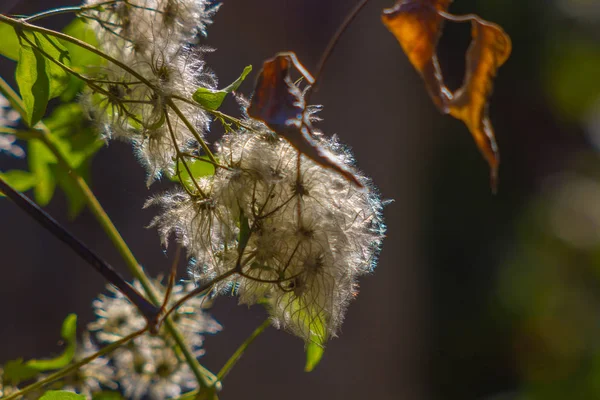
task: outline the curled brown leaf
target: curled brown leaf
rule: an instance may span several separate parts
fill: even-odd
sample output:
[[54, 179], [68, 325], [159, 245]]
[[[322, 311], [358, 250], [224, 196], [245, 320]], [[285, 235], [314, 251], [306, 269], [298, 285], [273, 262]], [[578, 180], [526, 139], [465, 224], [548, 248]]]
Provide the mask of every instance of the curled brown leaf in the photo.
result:
[[393, 8], [383, 10], [382, 20], [385, 25], [394, 35], [400, 44], [411, 63], [419, 73], [425, 82], [428, 91], [434, 103], [440, 111], [446, 113], [446, 93], [441, 70], [436, 53], [436, 48], [442, 31], [443, 19], [439, 12], [446, 12], [452, 0], [422, 0], [418, 1], [398, 1]]
[[358, 187], [364, 187], [354, 175], [354, 174], [330, 158], [314, 138], [313, 129], [306, 111], [306, 105], [302, 93], [292, 80], [289, 74], [291, 67], [295, 67], [309, 84], [314, 83], [314, 79], [306, 69], [297, 59], [293, 52], [277, 53], [274, 58], [266, 60], [257, 80], [255, 91], [247, 111], [249, 116], [262, 121], [274, 132], [286, 139], [300, 153], [322, 166], [336, 171]]
[[467, 16], [463, 18], [472, 22], [472, 41], [466, 56], [466, 65], [465, 80], [462, 86], [454, 93], [449, 103], [449, 113], [454, 117], [465, 122], [478, 146], [491, 168], [491, 183], [494, 190], [496, 185], [499, 154], [494, 132], [488, 113], [488, 101], [493, 89], [493, 81], [498, 69], [509, 57], [511, 50], [511, 42], [509, 37], [499, 26], [480, 19], [476, 16]]
[[[469, 129], [477, 145], [490, 167], [492, 188], [495, 192], [499, 158], [499, 154], [493, 129], [488, 114], [488, 101], [493, 89], [493, 81], [498, 69], [509, 57], [511, 50], [511, 42], [509, 36], [497, 25], [484, 20], [475, 15], [457, 16], [446, 13], [451, 0], [399, 0], [393, 8], [384, 10], [382, 17], [383, 22], [398, 40], [411, 63], [424, 79], [428, 91], [438, 109], [464, 122]], [[453, 94], [445, 85], [437, 57], [436, 50], [441, 31], [443, 20], [459, 22], [471, 21], [472, 25], [472, 41], [466, 55], [466, 70], [464, 84]]]

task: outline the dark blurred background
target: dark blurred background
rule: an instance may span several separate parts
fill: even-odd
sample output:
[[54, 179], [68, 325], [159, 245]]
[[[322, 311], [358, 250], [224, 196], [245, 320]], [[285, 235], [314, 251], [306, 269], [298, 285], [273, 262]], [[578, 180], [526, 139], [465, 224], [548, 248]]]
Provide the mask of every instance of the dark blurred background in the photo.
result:
[[[593, 0], [457, 0], [450, 10], [457, 15], [473, 12], [504, 27], [513, 40], [513, 55], [499, 71], [490, 110], [502, 155], [498, 195], [490, 194], [488, 169], [463, 123], [438, 114], [393, 36], [380, 24], [380, 13], [392, 0], [372, 0], [342, 37], [326, 68], [323, 82], [313, 100], [325, 106], [319, 126], [326, 134], [337, 134], [353, 148], [360, 168], [373, 178], [384, 198], [396, 200], [384, 210], [389, 232], [376, 273], [361, 280], [361, 293], [349, 309], [340, 337], [330, 342], [320, 365], [313, 373], [304, 373], [303, 342], [273, 328], [260, 337], [225, 381], [222, 398], [299, 399], [443, 399], [447, 400], [520, 399], [600, 399], [600, 156], [600, 2]], [[62, 321], [68, 312], [78, 313], [81, 326], [92, 320], [91, 302], [105, 283], [74, 254], [7, 201], [1, 199], [0, 363], [19, 357], [42, 357], [59, 351], [57, 339]], [[225, 0], [205, 43], [217, 49], [206, 61], [223, 83], [231, 82], [250, 63], [258, 71], [264, 59], [289, 49], [312, 71], [328, 41], [356, 1], [292, 0]], [[167, 271], [172, 254], [164, 254], [155, 231], [144, 229], [156, 210], [141, 210], [147, 197], [170, 185], [145, 186], [145, 175], [127, 144], [113, 142], [97, 154], [92, 167], [92, 187], [141, 263], [154, 274]], [[219, 298], [212, 313], [224, 325], [224, 331], [206, 340], [205, 365], [217, 370], [245, 337], [265, 318], [263, 309], [236, 306], [236, 298]], [[88, 211], [69, 222], [64, 195], [59, 193], [46, 209], [126, 274], [122, 261]], [[439, 47], [440, 60], [451, 89], [461, 85], [470, 30], [467, 24], [448, 24]], [[0, 12], [26, 14], [76, 2], [65, 0], [1, 0]], [[2, 58], [0, 74], [11, 79], [15, 65]], [[70, 19], [57, 16], [48, 26], [61, 29]], [[7, 156], [0, 156], [0, 169], [16, 165]], [[229, 100], [224, 111], [236, 113], [235, 103]], [[251, 79], [240, 88], [249, 95]]]

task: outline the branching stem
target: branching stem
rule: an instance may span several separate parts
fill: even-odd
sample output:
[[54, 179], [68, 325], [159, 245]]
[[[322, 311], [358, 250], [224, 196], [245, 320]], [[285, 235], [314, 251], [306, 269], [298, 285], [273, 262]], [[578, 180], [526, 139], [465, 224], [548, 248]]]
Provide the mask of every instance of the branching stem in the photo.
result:
[[[83, 195], [88, 207], [124, 260], [131, 273], [138, 279], [150, 301], [157, 306], [162, 304], [149, 279], [107, 214], [83, 178], [72, 168], [60, 149], [55, 143], [51, 134], [45, 125], [41, 122], [36, 125], [35, 131], [39, 134], [38, 139], [44, 143], [57, 159], [59, 166], [65, 170]], [[180, 349], [198, 381], [200, 387], [210, 387], [216, 379], [214, 375], [200, 364], [188, 347], [183, 337], [170, 318], [164, 318], [164, 324]], [[0, 79], [0, 89], [12, 105], [16, 105], [15, 109], [24, 110], [22, 100], [12, 89], [8, 90]]]
[[19, 398], [28, 393], [51, 383], [68, 375], [97, 358], [106, 355], [146, 332], [148, 328], [143, 329], [133, 333], [111, 344], [106, 346], [97, 352], [54, 373], [45, 378], [26, 387], [17, 392], [1, 399], [5, 400], [13, 400]]

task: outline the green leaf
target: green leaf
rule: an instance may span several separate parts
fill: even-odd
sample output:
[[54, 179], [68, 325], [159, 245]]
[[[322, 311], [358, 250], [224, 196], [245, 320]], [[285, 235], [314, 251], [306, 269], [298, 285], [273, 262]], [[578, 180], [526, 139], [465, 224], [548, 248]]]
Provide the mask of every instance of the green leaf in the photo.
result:
[[[68, 210], [67, 215], [69, 220], [73, 220], [85, 209], [86, 203], [86, 198], [74, 181], [70, 178], [65, 170], [57, 165], [51, 165], [51, 170], [55, 175], [59, 186], [66, 195], [68, 203]], [[89, 182], [90, 179], [89, 175], [89, 166], [90, 162], [86, 162], [78, 168], [74, 170], [85, 180]]]
[[78, 168], [104, 145], [97, 132], [86, 118], [84, 114], [83, 110], [79, 104], [73, 103], [62, 105], [56, 108], [51, 116], [44, 120], [45, 124], [52, 133], [52, 136], [56, 139], [55, 143], [62, 151], [72, 168]]
[[[48, 75], [50, 84], [49, 91], [50, 92], [49, 97], [51, 99], [57, 97], [65, 90], [70, 78], [70, 74], [66, 72], [63, 68], [45, 57], [44, 58], [46, 71]], [[56, 39], [45, 35], [35, 33], [35, 42], [42, 51], [54, 59], [67, 66], [71, 65], [69, 53], [65, 47]]]
[[112, 391], [101, 391], [103, 392], [94, 393], [92, 397], [92, 400], [121, 400], [123, 399], [122, 395], [118, 392]]
[[[50, 117], [45, 119], [44, 123], [51, 132], [49, 138], [60, 150], [71, 167], [89, 183], [91, 160], [94, 155], [104, 144], [96, 131], [87, 120], [80, 105], [74, 103], [62, 105], [56, 108]], [[50, 150], [39, 140], [30, 140], [28, 146], [28, 159], [31, 172], [36, 176], [36, 184], [34, 188], [34, 195], [36, 202], [43, 206], [48, 204], [52, 198], [57, 184], [63, 189], [69, 202], [69, 218], [74, 218], [83, 210], [85, 203], [83, 195], [63, 168], [57, 165], [57, 160]]]
[[292, 292], [285, 294], [283, 299], [277, 300], [287, 304], [287, 309], [290, 314], [294, 316], [294, 324], [308, 339], [305, 350], [306, 356], [305, 371], [310, 372], [319, 364], [324, 352], [324, 346], [328, 337], [326, 325], [326, 318], [322, 309], [318, 308], [315, 304], [309, 304], [301, 297], [296, 297]]
[[[64, 41], [60, 41], [68, 51], [71, 59], [71, 65], [74, 67], [80, 67], [97, 66], [103, 62], [103, 58], [97, 54], [90, 51], [70, 42]], [[98, 42], [94, 31], [83, 19], [77, 18], [64, 28], [63, 33], [80, 40], [94, 47], [98, 47]]]
[[201, 87], [196, 90], [192, 97], [198, 103], [208, 110], [217, 110], [221, 105], [227, 94], [237, 90], [247, 76], [252, 70], [252, 66], [250, 65], [245, 67], [240, 77], [231, 84], [225, 88], [220, 90], [215, 90]]
[[23, 101], [26, 115], [24, 119], [29, 127], [33, 127], [44, 115], [50, 96], [50, 87], [49, 78], [46, 72], [44, 56], [38, 51], [33, 49], [29, 44], [23, 44], [19, 50], [19, 57], [16, 72], [16, 80]]
[[[314, 308], [309, 307], [305, 309], [300, 309], [298, 314], [300, 322], [305, 325], [306, 330], [310, 332], [310, 336], [309, 341], [306, 346], [306, 356], [305, 371], [310, 372], [318, 365], [324, 353], [324, 346], [327, 339], [326, 327], [325, 322], [325, 318], [322, 311], [313, 310]], [[301, 302], [298, 298], [296, 301]]]
[[71, 314], [64, 320], [61, 331], [61, 337], [67, 344], [63, 354], [53, 359], [45, 360], [32, 360], [25, 362], [21, 359], [8, 361], [4, 366], [4, 380], [12, 385], [16, 385], [23, 381], [29, 380], [37, 376], [40, 372], [59, 369], [64, 367], [70, 363], [74, 356], [76, 343], [76, 327], [77, 315]]
[[[210, 176], [214, 175], [215, 171], [214, 165], [207, 161], [209, 157], [203, 156], [198, 160], [186, 160], [187, 165], [190, 170], [192, 175], [195, 180], [205, 176]], [[197, 190], [189, 174], [182, 161], [181, 160], [178, 162], [178, 166], [181, 177], [181, 181], [191, 190]], [[176, 174], [169, 178], [175, 182], [179, 182], [179, 178]]]
[[40, 372], [28, 366], [24, 363], [23, 359], [7, 361], [3, 367], [4, 371], [3, 375], [5, 382], [15, 386], [21, 382], [32, 379]]
[[49, 100], [60, 95], [65, 89], [70, 79], [69, 74], [61, 67], [54, 62], [46, 58], [45, 54], [67, 66], [71, 65], [67, 49], [57, 40], [37, 33], [26, 32], [21, 34], [20, 41], [19, 58], [16, 71], [16, 78], [27, 115], [25, 121], [31, 128], [43, 117]]
[[86, 400], [85, 396], [73, 392], [65, 391], [46, 391], [39, 400]]
[[[37, 177], [32, 173], [28, 171], [18, 170], [11, 170], [4, 173], [0, 173], [0, 177], [1, 177], [9, 184], [17, 190], [21, 192], [27, 191], [32, 188], [37, 184]], [[0, 196], [4, 196], [1, 193]]]
[[306, 348], [306, 357], [305, 372], [311, 372], [319, 363], [324, 353], [324, 347], [313, 342], [309, 342]]
[[36, 178], [36, 183], [34, 187], [34, 196], [35, 200], [39, 205], [44, 206], [48, 204], [53, 197], [56, 185], [56, 179], [49, 166], [50, 165], [56, 163], [56, 159], [49, 149], [40, 141], [36, 139], [28, 142], [28, 158], [29, 168]]
[[27, 366], [38, 371], [43, 371], [56, 370], [67, 366], [72, 360], [75, 354], [76, 346], [76, 327], [77, 317], [75, 314], [71, 314], [64, 320], [61, 331], [61, 336], [67, 345], [63, 353], [55, 358], [42, 360], [31, 360], [26, 363]]
[[19, 49], [20, 45], [17, 34], [12, 26], [6, 23], [0, 22], [0, 36], [2, 39], [2, 44], [0, 47], [0, 54], [13, 61], [17, 61], [19, 57]]
[[[61, 41], [70, 54], [71, 60], [71, 67], [78, 72], [84, 73], [89, 69], [103, 64], [104, 59], [98, 55], [73, 43], [65, 41]], [[64, 28], [63, 33], [80, 40], [95, 47], [98, 47], [97, 39], [94, 31], [83, 19], [77, 18]], [[71, 74], [69, 83], [66, 89], [61, 96], [61, 100], [64, 102], [72, 101], [76, 96], [85, 86], [84, 82]]]

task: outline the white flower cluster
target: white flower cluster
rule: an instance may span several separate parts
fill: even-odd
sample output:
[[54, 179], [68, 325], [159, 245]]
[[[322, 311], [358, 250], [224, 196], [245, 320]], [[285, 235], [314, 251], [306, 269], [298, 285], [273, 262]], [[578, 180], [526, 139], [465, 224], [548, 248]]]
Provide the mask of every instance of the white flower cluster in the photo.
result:
[[[83, 395], [87, 398], [92, 398], [93, 394], [99, 392], [104, 388], [112, 390], [117, 389], [117, 384], [115, 380], [115, 373], [114, 369], [110, 364], [110, 360], [103, 357], [99, 357], [94, 359], [80, 368], [74, 373], [65, 377], [63, 384], [62, 389], [67, 391], [76, 392]], [[85, 332], [82, 342], [78, 344], [77, 350], [73, 361], [79, 361], [94, 354], [99, 350], [92, 340], [89, 332]]]
[[[115, 389], [117, 382], [127, 399], [139, 399], [147, 397], [153, 399], [162, 399], [178, 397], [184, 392], [196, 388], [197, 382], [188, 365], [180, 359], [173, 349], [174, 345], [170, 336], [161, 330], [158, 335], [152, 336], [147, 333], [134, 339], [105, 358], [99, 358], [78, 370], [79, 379], [69, 387], [80, 393], [95, 392], [99, 386]], [[109, 294], [100, 296], [93, 304], [97, 317], [96, 321], [89, 324], [88, 328], [99, 342], [112, 343], [139, 330], [145, 326], [145, 320], [134, 305], [120, 292], [112, 286], [108, 286]], [[205, 333], [213, 334], [221, 331], [221, 327], [204, 309], [210, 304], [204, 297], [194, 297], [172, 314], [174, 323], [192, 349], [194, 357], [199, 357], [205, 353], [202, 347]], [[192, 289], [193, 284], [178, 284], [173, 287], [170, 304], [174, 303]], [[165, 288], [158, 282], [153, 282], [161, 297], [165, 295]], [[142, 289], [138, 281], [133, 284], [138, 290]]]
[[[147, 205], [159, 205], [164, 210], [150, 225], [157, 227], [165, 246], [172, 233], [187, 250], [192, 262], [191, 271], [197, 279], [205, 281], [236, 271], [217, 286], [224, 291], [236, 290], [243, 304], [267, 303], [274, 326], [285, 328], [307, 341], [323, 342], [338, 332], [348, 303], [357, 293], [357, 277], [372, 270], [384, 235], [384, 226], [381, 215], [382, 204], [367, 178], [354, 172], [366, 189], [359, 189], [335, 171], [323, 167], [303, 156], [285, 140], [269, 131], [261, 124], [247, 120], [260, 132], [244, 131], [226, 134], [219, 143], [216, 157], [222, 165], [216, 169], [215, 175], [197, 180], [204, 196], [192, 196], [182, 191], [171, 192], [150, 200]], [[334, 139], [329, 140], [317, 135], [317, 142], [341, 165], [353, 170], [351, 155]]]
[[[0, 94], [0, 127], [13, 127], [17, 125], [20, 118], [20, 116], [18, 112], [10, 107], [10, 104], [4, 96]], [[16, 139], [15, 135], [5, 134], [0, 134], [0, 152], [4, 152], [18, 158], [23, 158], [25, 154], [24, 150], [19, 145], [15, 143]]]
[[197, 87], [216, 88], [216, 80], [210, 72], [205, 71], [202, 53], [208, 49], [198, 46], [198, 41], [218, 7], [208, 0], [122, 0], [107, 4], [102, 0], [88, 0], [87, 7], [98, 6], [87, 10], [82, 16], [93, 22], [101, 50], [134, 71], [128, 71], [111, 62], [100, 68], [93, 81], [88, 82], [88, 93], [81, 99], [91, 118], [95, 120], [107, 138], [116, 137], [131, 141], [136, 149], [141, 162], [148, 168], [149, 184], [163, 172], [174, 173], [175, 160], [179, 154], [196, 149], [203, 134], [208, 128], [209, 118], [204, 111], [186, 101]]

